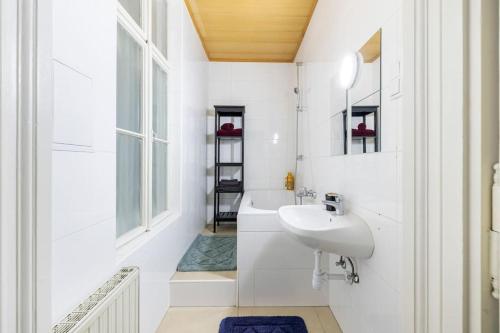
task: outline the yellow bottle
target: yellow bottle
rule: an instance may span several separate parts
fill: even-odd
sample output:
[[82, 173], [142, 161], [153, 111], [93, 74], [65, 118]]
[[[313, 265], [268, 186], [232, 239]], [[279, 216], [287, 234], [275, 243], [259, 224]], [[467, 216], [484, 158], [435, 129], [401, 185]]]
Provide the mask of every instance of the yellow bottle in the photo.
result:
[[288, 174], [285, 178], [285, 188], [288, 190], [294, 190], [294, 177], [292, 173], [293, 172], [288, 172]]

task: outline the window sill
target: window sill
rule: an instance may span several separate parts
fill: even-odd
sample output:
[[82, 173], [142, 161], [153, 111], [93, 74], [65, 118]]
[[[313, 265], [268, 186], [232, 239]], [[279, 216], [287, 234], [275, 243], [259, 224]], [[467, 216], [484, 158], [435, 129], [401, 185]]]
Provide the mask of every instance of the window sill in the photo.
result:
[[172, 224], [180, 218], [180, 213], [175, 213], [169, 212], [169, 213], [159, 216], [153, 225], [149, 230], [145, 228], [141, 230], [140, 234], [132, 239], [126, 242], [118, 243], [117, 250], [117, 264], [120, 265], [127, 259], [137, 251], [154, 238], [166, 228]]

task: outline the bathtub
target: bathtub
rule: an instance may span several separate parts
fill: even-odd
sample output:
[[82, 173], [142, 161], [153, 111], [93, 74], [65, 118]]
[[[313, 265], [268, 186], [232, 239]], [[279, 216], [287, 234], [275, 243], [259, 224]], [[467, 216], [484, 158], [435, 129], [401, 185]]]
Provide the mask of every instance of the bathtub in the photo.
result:
[[245, 192], [240, 204], [240, 207], [238, 213], [238, 231], [283, 231], [276, 211], [282, 206], [294, 204], [294, 191], [276, 190], [256, 190]]
[[[277, 211], [280, 206], [294, 204], [294, 192], [281, 190], [263, 190], [261, 191], [246, 191], [241, 201], [237, 219], [237, 255], [238, 277], [238, 306], [328, 306], [328, 286], [318, 291], [311, 289], [311, 275], [314, 265], [314, 259], [313, 250], [303, 245], [285, 233], [280, 223]], [[322, 267], [328, 271], [328, 261], [324, 255]]]

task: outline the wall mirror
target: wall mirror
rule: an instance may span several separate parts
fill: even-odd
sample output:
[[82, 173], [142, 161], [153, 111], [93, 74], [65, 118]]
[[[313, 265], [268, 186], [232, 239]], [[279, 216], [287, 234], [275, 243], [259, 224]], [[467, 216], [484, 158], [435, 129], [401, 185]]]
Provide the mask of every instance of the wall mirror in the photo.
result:
[[345, 118], [344, 112], [340, 108], [340, 112], [336, 113], [332, 116], [330, 116], [330, 155], [333, 156], [343, 155], [347, 154], [347, 143], [345, 133], [345, 123], [344, 116]]
[[[379, 29], [358, 51], [361, 60], [359, 64], [357, 79], [353, 85], [347, 92], [347, 106], [343, 114], [344, 139], [345, 145], [344, 153], [348, 152], [347, 145], [349, 142], [347, 132], [345, 129], [349, 127], [349, 119], [351, 130], [351, 139], [350, 141], [352, 154], [361, 154], [381, 151], [381, 132], [382, 128], [381, 119], [381, 73], [382, 55], [381, 51], [382, 33]], [[350, 112], [350, 120], [347, 113]]]

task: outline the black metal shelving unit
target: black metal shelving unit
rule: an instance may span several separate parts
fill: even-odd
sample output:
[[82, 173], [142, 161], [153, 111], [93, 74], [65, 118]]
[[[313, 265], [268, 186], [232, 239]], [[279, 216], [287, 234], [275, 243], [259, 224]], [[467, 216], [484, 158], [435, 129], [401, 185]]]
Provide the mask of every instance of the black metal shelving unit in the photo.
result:
[[[372, 106], [352, 106], [352, 118], [362, 118], [362, 122], [366, 124], [366, 117], [372, 113], [374, 117], [374, 127], [375, 135], [371, 136], [352, 136], [352, 140], [362, 140], [363, 146], [363, 153], [366, 153], [367, 149], [367, 139], [374, 139], [374, 147], [375, 152], [379, 152], [380, 129], [379, 131], [380, 125], [378, 112], [379, 106], [374, 105]], [[347, 154], [348, 149], [347, 144], [347, 110], [344, 110], [343, 113], [344, 135], [344, 154]]]
[[[220, 194], [233, 193], [243, 195], [244, 191], [244, 122], [245, 106], [226, 106], [216, 105], [215, 108], [215, 153], [214, 192], [214, 223], [213, 230], [215, 234], [218, 226], [221, 222], [237, 222], [237, 212], [233, 211], [225, 212], [220, 211]], [[222, 142], [241, 141], [241, 158], [239, 162], [221, 162], [220, 157], [220, 146]], [[217, 134], [221, 127], [221, 118], [241, 118], [241, 135], [233, 136], [222, 136]], [[241, 175], [239, 181], [233, 181], [221, 180], [221, 169], [226, 167], [237, 167], [241, 168]]]

